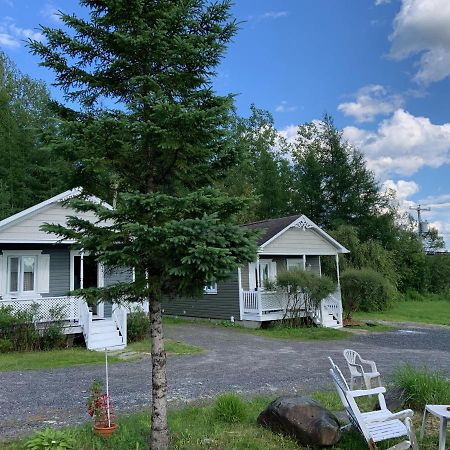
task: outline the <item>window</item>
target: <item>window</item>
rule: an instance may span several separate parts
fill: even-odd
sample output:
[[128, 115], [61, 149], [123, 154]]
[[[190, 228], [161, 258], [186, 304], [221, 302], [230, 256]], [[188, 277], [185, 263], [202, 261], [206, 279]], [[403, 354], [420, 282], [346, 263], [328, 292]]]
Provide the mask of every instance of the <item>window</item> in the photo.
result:
[[217, 283], [215, 280], [211, 280], [204, 288], [204, 293], [207, 294], [217, 294]]
[[287, 270], [298, 269], [298, 268], [303, 269], [304, 269], [303, 258], [288, 258], [287, 261]]
[[34, 292], [35, 290], [36, 256], [10, 256], [8, 259], [8, 290], [10, 293], [29, 292]]

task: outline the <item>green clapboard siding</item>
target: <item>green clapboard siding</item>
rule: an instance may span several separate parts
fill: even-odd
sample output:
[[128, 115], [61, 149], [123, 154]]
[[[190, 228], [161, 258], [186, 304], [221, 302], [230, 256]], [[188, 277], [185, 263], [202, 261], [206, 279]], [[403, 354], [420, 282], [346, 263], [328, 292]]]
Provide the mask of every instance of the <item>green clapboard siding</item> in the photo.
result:
[[218, 294], [204, 294], [198, 298], [167, 298], [163, 300], [163, 308], [164, 314], [171, 315], [229, 320], [232, 315], [238, 321], [240, 317], [239, 298], [239, 289], [237, 271], [229, 279], [218, 283]]

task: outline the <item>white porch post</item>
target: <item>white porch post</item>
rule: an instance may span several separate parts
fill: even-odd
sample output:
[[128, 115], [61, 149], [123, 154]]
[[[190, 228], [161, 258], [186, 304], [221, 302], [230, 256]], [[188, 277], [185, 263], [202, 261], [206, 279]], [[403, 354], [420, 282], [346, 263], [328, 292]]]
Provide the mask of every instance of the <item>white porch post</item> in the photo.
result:
[[242, 322], [243, 318], [244, 310], [243, 293], [242, 284], [241, 267], [238, 267], [238, 279], [239, 295], [240, 315], [240, 319]]
[[319, 274], [320, 278], [322, 276], [321, 261], [321, 257], [319, 254]]
[[339, 261], [339, 254], [336, 254], [335, 259], [336, 257], [336, 263], [337, 277], [337, 281], [338, 289], [340, 286], [340, 278]]
[[260, 283], [260, 265], [259, 254], [257, 254], [256, 263], [256, 286], [258, 306], [258, 314], [261, 318], [263, 314], [262, 307], [261, 288]]
[[80, 255], [80, 289], [83, 289], [84, 287], [84, 250], [81, 250]]
[[303, 270], [306, 271], [306, 256], [305, 254], [301, 255], [303, 256]]

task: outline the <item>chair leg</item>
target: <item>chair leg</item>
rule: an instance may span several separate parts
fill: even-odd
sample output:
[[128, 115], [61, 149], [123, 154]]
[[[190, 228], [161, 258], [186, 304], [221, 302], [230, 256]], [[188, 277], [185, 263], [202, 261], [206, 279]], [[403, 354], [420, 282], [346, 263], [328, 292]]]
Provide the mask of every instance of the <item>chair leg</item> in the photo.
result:
[[410, 417], [405, 418], [405, 424], [408, 431], [409, 441], [410, 439], [411, 444], [411, 448], [414, 450], [419, 450], [419, 447], [417, 442], [416, 433], [414, 426]]
[[428, 412], [426, 408], [425, 407], [424, 411], [422, 423], [420, 434], [420, 438], [422, 439], [424, 438], [426, 423]]

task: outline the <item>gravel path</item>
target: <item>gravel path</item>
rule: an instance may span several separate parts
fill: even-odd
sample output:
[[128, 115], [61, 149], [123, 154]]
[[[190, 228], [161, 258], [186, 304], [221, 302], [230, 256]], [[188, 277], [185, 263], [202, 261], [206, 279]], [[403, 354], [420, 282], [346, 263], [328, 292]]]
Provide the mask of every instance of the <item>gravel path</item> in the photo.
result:
[[[308, 391], [331, 387], [327, 372], [328, 368], [327, 356], [331, 356], [343, 367], [342, 349], [352, 347], [370, 359], [375, 359], [382, 374], [388, 378], [397, 364], [404, 362], [444, 370], [450, 377], [450, 328], [435, 327], [412, 328], [384, 333], [358, 334], [344, 341], [328, 341], [308, 342], [268, 339], [219, 327], [215, 328], [193, 323], [167, 327], [166, 333], [168, 337], [203, 347], [207, 350], [199, 355], [168, 357], [169, 398], [172, 403], [210, 397], [224, 391], [237, 391], [247, 394], [281, 392]], [[103, 377], [103, 366], [81, 366], [72, 368], [0, 373], [0, 439], [26, 434], [37, 428], [85, 422], [88, 417], [85, 411], [86, 392], [93, 379]], [[110, 389], [116, 410], [120, 413], [143, 409], [150, 401], [150, 360], [143, 360], [110, 365]]]

